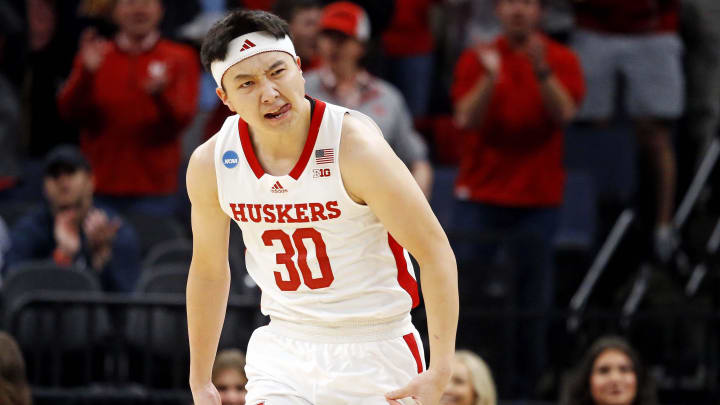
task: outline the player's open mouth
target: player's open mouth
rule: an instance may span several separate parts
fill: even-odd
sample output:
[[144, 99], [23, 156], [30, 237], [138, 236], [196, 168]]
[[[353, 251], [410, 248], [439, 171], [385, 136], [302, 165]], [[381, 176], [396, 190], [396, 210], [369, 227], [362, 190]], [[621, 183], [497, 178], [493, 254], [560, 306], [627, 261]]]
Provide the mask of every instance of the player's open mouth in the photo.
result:
[[264, 116], [266, 119], [277, 120], [285, 117], [287, 114], [291, 109], [291, 104], [287, 103], [281, 107], [281, 108], [276, 111], [270, 113], [266, 113]]

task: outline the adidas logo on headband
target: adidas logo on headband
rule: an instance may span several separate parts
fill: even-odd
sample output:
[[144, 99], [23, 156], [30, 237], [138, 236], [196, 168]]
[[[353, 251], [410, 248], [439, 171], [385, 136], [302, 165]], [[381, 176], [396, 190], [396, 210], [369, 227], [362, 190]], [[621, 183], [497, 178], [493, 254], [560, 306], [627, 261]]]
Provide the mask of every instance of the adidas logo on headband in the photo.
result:
[[240, 50], [240, 52], [241, 52], [256, 46], [255, 44], [248, 39], [245, 39], [243, 46]]
[[293, 58], [297, 58], [291, 39], [287, 35], [279, 40], [265, 31], [257, 31], [240, 36], [229, 42], [226, 57], [222, 60], [216, 60], [211, 63], [211, 73], [216, 82], [218, 87], [222, 87], [221, 81], [224, 74], [229, 68], [243, 60], [263, 52], [278, 51], [284, 52], [290, 54]]

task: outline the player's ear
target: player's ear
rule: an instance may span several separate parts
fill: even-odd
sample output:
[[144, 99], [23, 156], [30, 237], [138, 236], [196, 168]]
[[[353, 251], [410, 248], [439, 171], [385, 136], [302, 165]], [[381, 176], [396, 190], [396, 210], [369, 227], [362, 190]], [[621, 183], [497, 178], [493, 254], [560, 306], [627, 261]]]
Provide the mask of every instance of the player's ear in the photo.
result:
[[235, 109], [233, 107], [229, 101], [227, 94], [224, 90], [223, 88], [219, 87], [216, 88], [216, 93], [224, 105], [226, 105], [232, 112], [236, 113]]
[[296, 56], [295, 59], [296, 64], [299, 70], [302, 71], [301, 62], [301, 60], [299, 56]]

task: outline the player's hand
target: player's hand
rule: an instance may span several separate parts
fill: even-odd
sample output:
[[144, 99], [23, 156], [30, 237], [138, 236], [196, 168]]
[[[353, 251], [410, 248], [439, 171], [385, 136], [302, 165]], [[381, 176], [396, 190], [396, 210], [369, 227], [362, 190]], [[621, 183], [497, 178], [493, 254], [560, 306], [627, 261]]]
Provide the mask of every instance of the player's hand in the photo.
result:
[[220, 395], [218, 391], [212, 383], [208, 383], [204, 385], [197, 388], [192, 389], [192, 393], [193, 397], [194, 405], [221, 405], [221, 400]]
[[[443, 392], [447, 386], [450, 376], [449, 374], [440, 374], [431, 369], [428, 369], [411, 380], [406, 386], [394, 391], [386, 393], [385, 396], [389, 404], [396, 405], [414, 404], [421, 405], [437, 405]], [[405, 400], [401, 403], [400, 400], [410, 398], [415, 402]]]
[[80, 40], [79, 49], [85, 69], [92, 73], [94, 73], [100, 66], [104, 60], [105, 56], [110, 49], [111, 45], [109, 41], [99, 36], [94, 28], [90, 28], [83, 31]]

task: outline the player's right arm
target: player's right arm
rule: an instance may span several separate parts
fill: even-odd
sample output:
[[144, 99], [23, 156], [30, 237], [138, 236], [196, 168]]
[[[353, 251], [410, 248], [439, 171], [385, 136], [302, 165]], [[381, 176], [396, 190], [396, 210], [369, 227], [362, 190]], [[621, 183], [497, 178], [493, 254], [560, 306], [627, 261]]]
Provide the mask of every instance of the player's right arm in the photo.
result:
[[187, 298], [187, 313], [190, 349], [190, 384], [195, 405], [220, 405], [220, 397], [210, 379], [226, 309], [230, 283], [230, 272], [228, 260], [229, 226], [229, 218], [222, 210], [219, 204], [213, 154], [215, 141], [213, 138], [196, 149], [191, 157], [187, 173], [187, 190], [192, 205], [191, 216], [193, 239], [193, 253], [188, 278], [186, 294]]

